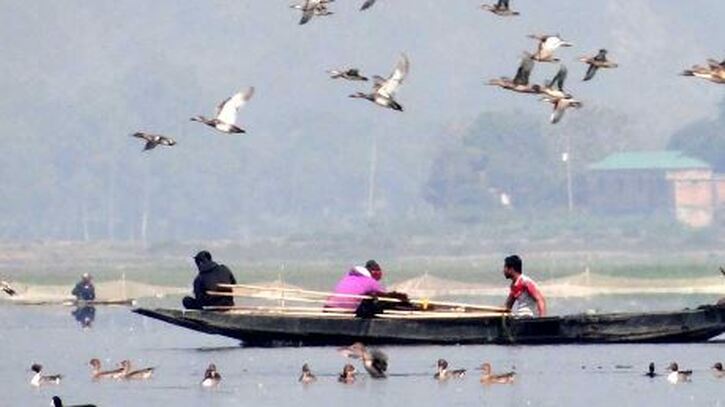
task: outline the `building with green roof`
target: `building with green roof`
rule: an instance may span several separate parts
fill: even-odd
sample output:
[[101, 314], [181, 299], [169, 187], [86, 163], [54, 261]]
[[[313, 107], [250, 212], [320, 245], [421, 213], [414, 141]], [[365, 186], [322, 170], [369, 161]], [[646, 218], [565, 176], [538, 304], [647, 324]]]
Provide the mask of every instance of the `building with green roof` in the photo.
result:
[[595, 212], [611, 214], [642, 214], [663, 213], [693, 227], [702, 227], [711, 224], [720, 199], [712, 167], [701, 159], [687, 155], [680, 151], [643, 151], [615, 153], [588, 167], [586, 195], [588, 207]]

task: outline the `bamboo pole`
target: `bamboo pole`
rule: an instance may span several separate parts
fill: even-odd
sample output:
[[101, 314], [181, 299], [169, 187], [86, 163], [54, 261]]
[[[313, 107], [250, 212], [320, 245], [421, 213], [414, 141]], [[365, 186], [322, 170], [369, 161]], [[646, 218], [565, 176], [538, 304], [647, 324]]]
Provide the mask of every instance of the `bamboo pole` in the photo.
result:
[[203, 310], [239, 310], [262, 311], [320, 311], [336, 313], [354, 313], [355, 310], [343, 308], [332, 308], [310, 307], [280, 306], [204, 306]]
[[[398, 303], [402, 302], [400, 299], [381, 296], [375, 297], [367, 295], [339, 294], [334, 293], [299, 289], [295, 289], [276, 287], [269, 287], [241, 284], [218, 284], [219, 287], [235, 289], [240, 288], [250, 290], [288, 292], [294, 292], [300, 294], [312, 296], [317, 296], [358, 299], [370, 299], [377, 298], [377, 301]], [[509, 313], [508, 309], [502, 307], [472, 304], [452, 302], [428, 301], [429, 300], [412, 299], [410, 303], [424, 306], [428, 305], [477, 310], [504, 313]], [[210, 292], [211, 295], [235, 296], [233, 292], [216, 294], [217, 292]]]

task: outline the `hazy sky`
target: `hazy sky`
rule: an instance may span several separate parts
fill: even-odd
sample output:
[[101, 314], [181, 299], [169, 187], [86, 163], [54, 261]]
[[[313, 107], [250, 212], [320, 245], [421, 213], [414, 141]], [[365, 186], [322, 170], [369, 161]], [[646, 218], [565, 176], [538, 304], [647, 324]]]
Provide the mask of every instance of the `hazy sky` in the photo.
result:
[[[549, 105], [483, 85], [490, 77], [513, 76], [523, 50], [534, 50], [535, 42], [525, 37], [528, 33], [559, 33], [577, 46], [558, 52], [569, 68], [568, 87], [586, 106], [563, 119], [573, 122], [603, 106], [632, 115], [631, 131], [648, 135], [642, 148], [662, 148], [671, 134], [687, 123], [714, 115], [723, 95], [721, 87], [676, 75], [684, 68], [710, 57], [723, 58], [725, 1], [616, 0], [512, 0], [511, 5], [523, 15], [505, 20], [478, 9], [480, 1], [381, 0], [368, 12], [358, 12], [361, 1], [337, 0], [331, 7], [335, 15], [298, 26], [299, 13], [282, 0], [24, 1], [4, 0], [0, 2], [0, 133], [0, 146], [12, 162], [0, 170], [0, 182], [19, 195], [26, 184], [62, 185], [110, 156], [116, 164], [113, 176], [122, 191], [118, 211], [138, 200], [138, 185], [122, 190], [144, 172], [154, 174], [157, 201], [183, 187], [189, 174], [208, 174], [203, 183], [217, 183], [239, 191], [232, 202], [255, 216], [262, 209], [277, 208], [282, 212], [307, 205], [318, 206], [320, 199], [359, 211], [364, 207], [371, 138], [379, 139], [379, 177], [382, 206], [404, 208], [422, 202], [420, 187], [428, 177], [434, 149], [450, 130], [467, 125], [481, 112], [515, 110], [541, 117], [542, 126], [548, 125]], [[411, 60], [410, 75], [397, 96], [406, 109], [401, 115], [346, 96], [356, 90], [367, 90], [367, 85], [328, 80], [324, 69], [354, 66], [369, 74], [389, 75], [401, 51]], [[241, 137], [225, 137], [187, 119], [193, 114], [210, 114], [219, 101], [251, 84], [257, 88], [256, 96], [241, 113], [241, 123], [250, 133]], [[575, 59], [605, 46], [621, 68], [600, 73], [589, 84], [580, 81], [586, 67]], [[136, 130], [159, 132], [178, 138], [174, 151], [154, 151], [152, 158], [139, 154], [140, 145], [126, 136]], [[189, 214], [210, 213], [204, 198], [190, 193], [169, 202]], [[39, 194], [27, 197], [29, 209], [53, 199], [79, 195], [78, 184], [68, 184], [58, 198]], [[537, 65], [533, 77], [538, 83], [554, 74], [555, 66]], [[102, 195], [110, 186], [102, 185], [85, 193]], [[223, 222], [214, 213], [198, 222]], [[597, 129], [591, 129], [579, 137], [597, 137]]]

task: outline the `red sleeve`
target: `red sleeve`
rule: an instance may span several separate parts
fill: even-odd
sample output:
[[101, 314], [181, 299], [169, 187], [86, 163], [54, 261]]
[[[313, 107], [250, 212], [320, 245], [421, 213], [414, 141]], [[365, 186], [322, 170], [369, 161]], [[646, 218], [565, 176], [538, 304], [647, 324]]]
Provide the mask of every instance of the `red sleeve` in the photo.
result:
[[541, 296], [541, 294], [537, 285], [534, 281], [528, 279], [525, 283], [525, 288], [528, 292], [531, 297], [533, 298], [537, 298]]

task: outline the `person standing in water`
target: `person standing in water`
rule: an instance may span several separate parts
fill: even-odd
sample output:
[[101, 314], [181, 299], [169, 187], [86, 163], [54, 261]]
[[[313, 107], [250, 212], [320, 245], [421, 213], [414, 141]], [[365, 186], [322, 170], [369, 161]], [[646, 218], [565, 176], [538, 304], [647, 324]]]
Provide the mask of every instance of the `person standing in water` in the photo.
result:
[[521, 317], [542, 317], [547, 315], [546, 302], [537, 285], [532, 279], [522, 273], [523, 267], [521, 258], [517, 255], [513, 255], [505, 258], [504, 262], [503, 273], [505, 277], [511, 281], [510, 292], [505, 304], [505, 306], [514, 316]]

